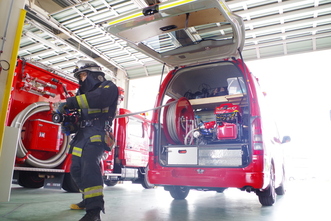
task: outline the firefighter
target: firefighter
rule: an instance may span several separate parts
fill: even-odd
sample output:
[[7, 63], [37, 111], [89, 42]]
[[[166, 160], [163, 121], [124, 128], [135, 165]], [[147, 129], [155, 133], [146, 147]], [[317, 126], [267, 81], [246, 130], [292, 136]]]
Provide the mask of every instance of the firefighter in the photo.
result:
[[70, 147], [72, 151], [72, 157], [71, 174], [73, 179], [79, 188], [83, 195], [83, 200], [79, 203], [71, 205], [71, 209], [86, 209], [86, 213], [79, 221], [100, 221], [100, 211], [104, 211], [103, 186], [103, 180], [100, 165], [101, 158], [103, 154], [104, 150], [110, 150], [109, 146], [107, 141], [111, 140], [109, 134], [112, 123], [116, 112], [118, 99], [118, 88], [113, 82], [105, 79], [105, 74], [101, 72], [101, 68], [93, 62], [79, 61], [77, 67], [74, 71], [74, 77], [78, 79], [80, 86], [76, 96], [67, 98], [65, 102], [58, 105], [58, 112], [65, 114], [70, 110], [77, 110], [80, 114], [78, 124], [78, 130], [73, 139], [70, 143]]

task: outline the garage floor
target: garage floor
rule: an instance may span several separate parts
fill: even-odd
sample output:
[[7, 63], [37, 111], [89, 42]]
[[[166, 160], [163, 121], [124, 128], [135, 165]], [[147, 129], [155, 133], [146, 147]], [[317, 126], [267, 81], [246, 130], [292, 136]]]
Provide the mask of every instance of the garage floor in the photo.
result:
[[[261, 221], [314, 220], [322, 221], [331, 220], [329, 211], [331, 194], [329, 190], [331, 181], [320, 181], [315, 179], [306, 181], [289, 181], [286, 195], [277, 198], [277, 202], [274, 206], [268, 207], [262, 207], [259, 202], [257, 196], [253, 193], [248, 193], [240, 191], [236, 189], [227, 189], [222, 193], [195, 191], [191, 191], [186, 200], [173, 200], [168, 192], [164, 191], [161, 186], [155, 189], [147, 190], [143, 189], [141, 185], [128, 183], [120, 184], [113, 187], [105, 187], [106, 214], [101, 215], [103, 221], [212, 221], [216, 220], [229, 221]], [[76, 211], [68, 209], [71, 203], [79, 202], [81, 198], [80, 194], [74, 193], [67, 193], [61, 190], [43, 189], [25, 189], [18, 186], [14, 185], [12, 189], [10, 202], [0, 203], [0, 221], [78, 221], [85, 213], [85, 211]]]

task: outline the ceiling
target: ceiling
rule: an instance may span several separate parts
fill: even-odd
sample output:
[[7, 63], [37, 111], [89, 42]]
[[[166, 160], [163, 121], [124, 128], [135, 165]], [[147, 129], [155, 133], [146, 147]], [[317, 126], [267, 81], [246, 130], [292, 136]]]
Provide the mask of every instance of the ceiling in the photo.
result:
[[[27, 14], [20, 45], [19, 56], [56, 70], [62, 74], [70, 76], [78, 60], [93, 60], [103, 67], [104, 72], [114, 78], [119, 68], [126, 73], [126, 78], [131, 79], [161, 74], [163, 64], [128, 46], [127, 43], [107, 33], [104, 28], [108, 20], [137, 9], [146, 7], [158, 0], [43, 0], [29, 0], [26, 5]], [[246, 34], [245, 46], [242, 53], [245, 60], [253, 60], [321, 50], [331, 49], [331, 0], [228, 0], [226, 2], [233, 12], [243, 17], [245, 24]]]

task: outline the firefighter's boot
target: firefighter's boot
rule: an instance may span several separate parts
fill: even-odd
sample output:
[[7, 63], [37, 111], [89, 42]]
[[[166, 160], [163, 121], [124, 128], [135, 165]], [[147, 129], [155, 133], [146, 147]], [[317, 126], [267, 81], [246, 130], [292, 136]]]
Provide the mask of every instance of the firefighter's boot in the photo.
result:
[[72, 204], [70, 205], [70, 209], [75, 210], [81, 210], [85, 209], [85, 201], [84, 200], [76, 204]]
[[100, 209], [94, 209], [90, 210], [87, 210], [86, 214], [78, 221], [101, 221], [100, 214]]

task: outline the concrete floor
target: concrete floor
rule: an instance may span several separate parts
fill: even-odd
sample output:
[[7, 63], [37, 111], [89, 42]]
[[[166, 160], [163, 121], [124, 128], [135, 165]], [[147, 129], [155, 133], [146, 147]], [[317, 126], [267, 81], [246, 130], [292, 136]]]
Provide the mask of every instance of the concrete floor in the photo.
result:
[[[103, 221], [212, 221], [216, 220], [229, 221], [284, 221], [297, 220], [304, 221], [308, 220], [323, 221], [327, 221], [331, 220], [331, 216], [329, 210], [331, 206], [330, 202], [331, 194], [329, 190], [331, 181], [310, 180], [306, 181], [289, 181], [286, 195], [277, 198], [277, 203], [270, 207], [262, 207], [259, 202], [257, 196], [253, 193], [248, 193], [240, 191], [236, 189], [227, 189], [222, 193], [195, 191], [191, 191], [186, 200], [173, 200], [168, 192], [164, 191], [161, 187], [155, 189], [147, 190], [143, 189], [141, 185], [128, 183], [120, 184], [113, 187], [105, 187], [106, 214], [101, 215]], [[79, 202], [81, 198], [80, 194], [74, 193], [67, 193], [61, 190], [43, 189], [25, 189], [13, 184], [11, 195], [11, 201], [0, 204], [0, 221], [78, 221], [85, 213], [85, 211], [76, 211], [68, 209], [71, 203]]]

